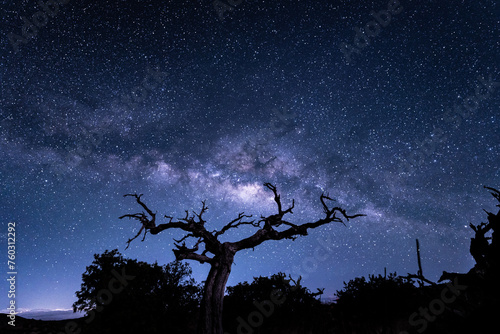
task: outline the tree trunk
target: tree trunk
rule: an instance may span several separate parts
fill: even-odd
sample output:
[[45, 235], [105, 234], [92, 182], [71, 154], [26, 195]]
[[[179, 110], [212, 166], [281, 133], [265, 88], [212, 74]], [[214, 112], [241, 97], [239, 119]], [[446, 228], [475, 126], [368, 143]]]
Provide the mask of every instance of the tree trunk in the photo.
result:
[[203, 297], [200, 309], [200, 315], [198, 327], [198, 334], [223, 334], [222, 317], [225, 288], [231, 269], [235, 252], [227, 247], [227, 244], [223, 244], [223, 248], [222, 253], [214, 257], [213, 262], [204, 287]]

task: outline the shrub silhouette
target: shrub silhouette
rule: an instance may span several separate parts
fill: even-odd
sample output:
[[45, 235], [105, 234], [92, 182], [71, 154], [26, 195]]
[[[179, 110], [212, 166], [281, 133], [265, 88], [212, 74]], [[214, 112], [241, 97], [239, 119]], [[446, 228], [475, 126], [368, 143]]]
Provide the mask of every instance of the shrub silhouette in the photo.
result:
[[[255, 312], [262, 314], [264, 320], [261, 326], [254, 328], [255, 333], [288, 333], [289, 329], [300, 330], [306, 333], [312, 330], [319, 325], [323, 326], [332, 318], [327, 314], [328, 306], [321, 303], [316, 297], [323, 292], [312, 293], [308, 288], [301, 285], [301, 278], [294, 280], [281, 272], [267, 277], [254, 277], [252, 283], [244, 282], [228, 288], [224, 301], [225, 308], [224, 321], [224, 327], [228, 333], [239, 333], [238, 326], [242, 320], [248, 323], [248, 317]], [[272, 308], [266, 306], [266, 312], [262, 312], [256, 305], [271, 302], [271, 295], [278, 290], [280, 294], [278, 299], [284, 301], [280, 303], [273, 303]]]
[[336, 303], [332, 305], [334, 312], [334, 317], [344, 323], [344, 327], [355, 324], [363, 328], [367, 326], [373, 328], [381, 327], [384, 328], [389, 327], [398, 319], [406, 317], [416, 309], [418, 309], [420, 298], [419, 291], [412, 280], [397, 276], [396, 273], [391, 273], [386, 277], [379, 275], [369, 275], [367, 280], [363, 277], [358, 277], [347, 282], [344, 282], [344, 288], [336, 292], [338, 299]]
[[[116, 250], [106, 251], [102, 255], [95, 254], [93, 262], [82, 276], [83, 280], [80, 290], [76, 293], [78, 300], [73, 305], [73, 309], [87, 312], [88, 317], [86, 321], [88, 325], [87, 332], [98, 333], [118, 332], [125, 333], [147, 332], [151, 333], [164, 332], [168, 329], [170, 333], [185, 332], [185, 326], [195, 314], [200, 298], [200, 289], [191, 277], [191, 269], [188, 264], [175, 261], [163, 266], [125, 258]], [[101, 304], [97, 298], [99, 291], [109, 289], [109, 282], [116, 277], [116, 273], [123, 273], [134, 278], [129, 280], [124, 288], [112, 295], [112, 301]]]

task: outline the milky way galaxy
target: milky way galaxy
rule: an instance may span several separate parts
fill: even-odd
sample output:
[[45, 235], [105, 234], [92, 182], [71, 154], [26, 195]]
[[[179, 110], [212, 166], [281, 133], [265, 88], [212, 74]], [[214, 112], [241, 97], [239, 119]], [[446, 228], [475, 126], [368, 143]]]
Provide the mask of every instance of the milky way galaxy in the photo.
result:
[[[280, 272], [303, 277], [302, 284], [312, 289], [326, 287], [323, 298], [329, 299], [351, 278], [387, 272], [417, 273], [415, 238], [419, 240], [425, 277], [436, 282], [442, 271], [467, 272], [475, 263], [469, 253], [470, 223], [479, 224], [496, 203], [482, 186], [500, 187], [500, 97], [499, 50], [500, 4], [494, 0], [467, 1], [396, 0], [342, 1], [187, 0], [159, 1], [120, 0], [42, 1], [2, 1], [0, 128], [0, 198], [2, 253], [0, 261], [4, 277], [7, 272], [7, 223], [16, 222], [17, 305], [21, 309], [70, 309], [83, 274], [95, 255], [116, 247], [127, 257], [164, 264], [174, 260], [173, 239], [183, 235], [176, 230], [136, 239], [126, 251], [126, 241], [140, 230], [137, 221], [117, 219], [123, 214], [137, 212], [138, 204], [122, 195], [137, 192], [158, 215], [184, 216], [184, 210], [199, 210], [204, 199], [209, 209], [205, 215], [208, 226], [219, 229], [242, 212], [257, 217], [277, 212], [272, 193], [262, 184], [275, 183], [285, 206], [296, 202], [290, 222], [301, 223], [322, 218], [321, 193], [327, 194], [349, 213], [367, 214], [344, 225], [337, 223], [318, 228], [295, 240], [269, 241], [256, 248], [237, 254], [228, 285]], [[236, 241], [253, 233], [256, 227], [244, 226], [226, 233], [222, 239]], [[199, 283], [206, 278], [208, 267], [191, 261], [194, 277]], [[0, 286], [0, 310], [8, 307], [7, 286]]]

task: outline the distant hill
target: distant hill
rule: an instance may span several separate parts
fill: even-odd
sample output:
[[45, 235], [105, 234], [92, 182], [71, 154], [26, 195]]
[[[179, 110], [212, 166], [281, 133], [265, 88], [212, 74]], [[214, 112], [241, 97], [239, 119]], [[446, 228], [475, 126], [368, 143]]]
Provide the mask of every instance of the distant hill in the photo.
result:
[[[18, 315], [16, 315], [15, 326], [8, 325], [8, 321], [7, 314], [3, 313], [0, 313], [1, 320], [0, 323], [0, 333], [5, 334], [50, 334], [57, 334], [64, 331], [65, 325], [71, 320], [42, 320], [28, 319]], [[83, 322], [83, 318], [80, 318], [72, 320], [79, 324]]]
[[44, 320], [63, 320], [79, 318], [83, 317], [85, 314], [80, 312], [76, 312], [76, 313], [71, 310], [60, 310], [38, 309], [33, 309], [35, 310], [26, 311], [18, 313], [22, 317], [27, 319]]

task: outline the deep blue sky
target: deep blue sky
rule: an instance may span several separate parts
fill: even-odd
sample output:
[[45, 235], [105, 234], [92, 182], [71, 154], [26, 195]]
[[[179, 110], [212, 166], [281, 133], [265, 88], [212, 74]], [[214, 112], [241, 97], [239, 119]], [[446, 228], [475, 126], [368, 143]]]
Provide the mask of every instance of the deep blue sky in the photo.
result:
[[[276, 183], [285, 204], [295, 198], [296, 208], [288, 220], [298, 223], [321, 218], [320, 194], [327, 191], [347, 212], [368, 214], [346, 225], [334, 224], [311, 231], [309, 236], [292, 241], [267, 242], [254, 250], [238, 253], [228, 285], [281, 271], [305, 276], [302, 283], [312, 289], [324, 286], [326, 299], [353, 277], [384, 272], [417, 273], [415, 238], [420, 239], [424, 275], [435, 281], [443, 270], [466, 272], [474, 263], [468, 252], [471, 231], [467, 225], [485, 220], [483, 209], [494, 210], [495, 202], [482, 186], [500, 187], [500, 143], [499, 5], [497, 1], [400, 1], [401, 10], [370, 37], [368, 46], [356, 38], [356, 27], [363, 28], [375, 18], [369, 13], [388, 9], [388, 1], [268, 1], [244, 0], [220, 20], [211, 1], [70, 1], [38, 28], [35, 37], [13, 47], [14, 34], [22, 36], [23, 16], [29, 20], [40, 9], [35, 1], [2, 1], [1, 17], [0, 174], [1, 249], [1, 270], [6, 274], [6, 223], [17, 222], [17, 305], [25, 309], [70, 309], [84, 272], [93, 255], [116, 247], [127, 257], [163, 264], [173, 260], [173, 238], [183, 235], [172, 230], [134, 243], [125, 251], [126, 240], [139, 230], [136, 221], [119, 221], [118, 216], [139, 210], [134, 201], [121, 195], [132, 192], [144, 193], [143, 199], [158, 213], [182, 217], [186, 209], [198, 211], [204, 198], [209, 208], [206, 218], [210, 227], [219, 228], [242, 212], [258, 216], [276, 212], [269, 192], [264, 189], [263, 182]], [[237, 240], [254, 232], [249, 226], [227, 234], [227, 240]], [[192, 263], [197, 282], [204, 280], [209, 267]], [[343, 42], [357, 48], [348, 61], [342, 50]], [[1, 285], [0, 309], [7, 305], [5, 284]], [[332, 247], [326, 257], [322, 244]]]

